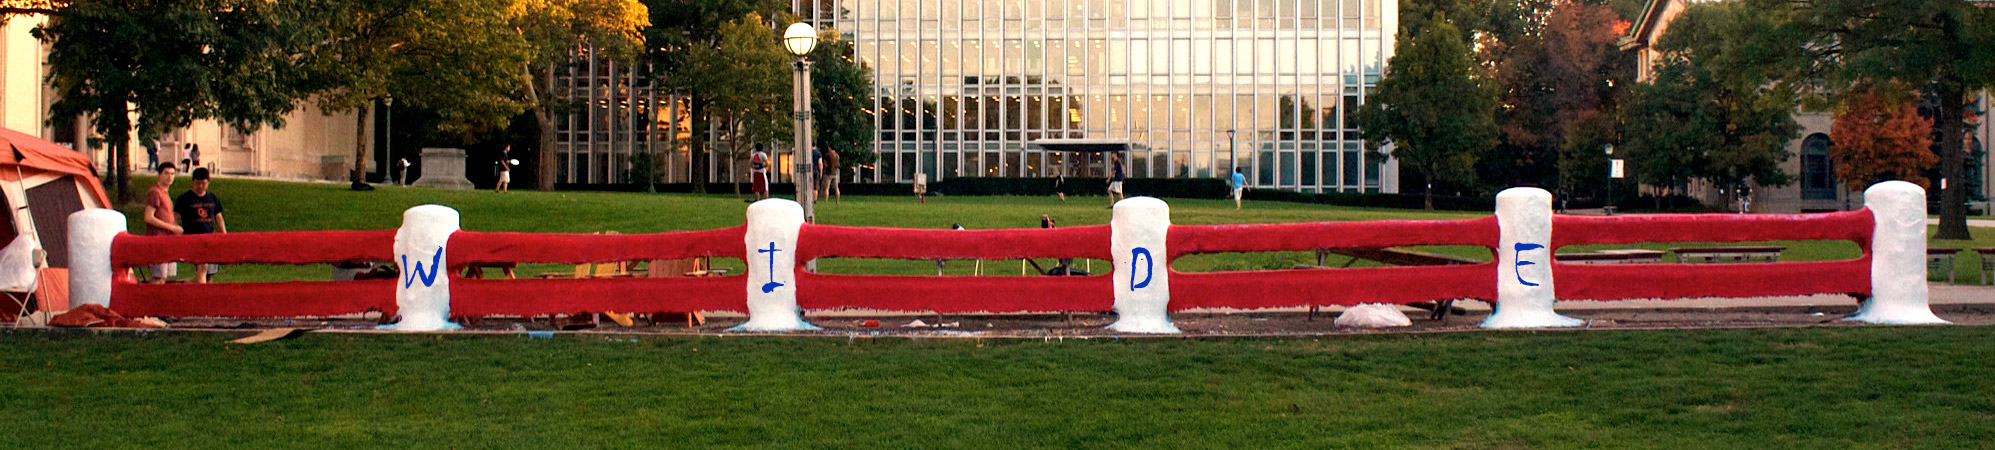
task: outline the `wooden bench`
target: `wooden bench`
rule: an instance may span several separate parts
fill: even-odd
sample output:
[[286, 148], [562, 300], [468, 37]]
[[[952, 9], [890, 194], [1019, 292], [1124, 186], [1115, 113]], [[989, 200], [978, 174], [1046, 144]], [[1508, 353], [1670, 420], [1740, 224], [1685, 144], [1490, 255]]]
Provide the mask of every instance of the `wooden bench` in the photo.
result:
[[1560, 254], [1555, 256], [1555, 260], [1563, 263], [1592, 265], [1597, 264], [1650, 264], [1661, 263], [1665, 252], [1654, 250], [1632, 249], [1618, 249], [1614, 250], [1605, 250], [1589, 253]]
[[[1342, 267], [1349, 267], [1360, 259], [1370, 260], [1397, 266], [1434, 266], [1479, 264], [1480, 262], [1455, 256], [1389, 248], [1332, 248], [1330, 249], [1316, 249], [1317, 267], [1323, 267], [1327, 254], [1336, 254], [1351, 257]], [[1434, 302], [1421, 302], [1407, 305], [1431, 311], [1430, 320], [1444, 320], [1448, 312], [1460, 310], [1452, 306], [1453, 299]], [[1317, 311], [1317, 306], [1311, 305], [1309, 314], [1312, 319]], [[1457, 314], [1466, 313], [1464, 309]]]
[[1775, 246], [1760, 246], [1758, 247], [1718, 247], [1676, 248], [1672, 249], [1676, 254], [1678, 263], [1735, 263], [1758, 262], [1777, 262], [1784, 248]]
[[1944, 273], [1948, 283], [1955, 283], [1955, 259], [1960, 251], [1959, 249], [1939, 248], [1930, 248], [1926, 249], [1926, 261], [1929, 277], [1932, 272], [1937, 271]]
[[1995, 248], [1979, 248], [1974, 250], [1979, 254], [1980, 258], [1982, 273], [1981, 281], [1985, 284], [1995, 285]]

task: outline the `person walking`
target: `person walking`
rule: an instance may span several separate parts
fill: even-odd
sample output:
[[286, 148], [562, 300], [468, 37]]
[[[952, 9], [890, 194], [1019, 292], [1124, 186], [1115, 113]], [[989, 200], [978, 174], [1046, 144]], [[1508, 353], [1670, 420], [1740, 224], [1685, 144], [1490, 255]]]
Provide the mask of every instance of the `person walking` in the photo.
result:
[[928, 189], [927, 176], [925, 172], [916, 172], [914, 175], [913, 188], [914, 192], [917, 196], [919, 203], [925, 203], [925, 196]]
[[1056, 195], [1062, 202], [1066, 202], [1066, 180], [1065, 173], [1063, 172], [1056, 175], [1053, 186]]
[[[226, 233], [226, 225], [222, 215], [223, 207], [217, 196], [209, 190], [210, 170], [197, 167], [191, 173], [192, 182], [190, 191], [184, 192], [174, 199], [174, 215], [178, 217], [182, 234], [189, 235], [220, 233]], [[218, 264], [198, 264], [194, 279], [196, 283], [207, 283], [210, 277], [218, 272]]]
[[510, 180], [510, 173], [511, 167], [519, 163], [510, 157], [510, 145], [506, 145], [502, 150], [502, 154], [497, 162], [498, 168], [498, 180], [495, 189], [496, 192], [506, 192], [509, 186]]
[[1110, 203], [1109, 208], [1113, 208], [1114, 203], [1125, 197], [1123, 189], [1123, 182], [1125, 178], [1125, 173], [1120, 153], [1110, 153], [1109, 166], [1110, 166], [1107, 191]]
[[1242, 169], [1237, 166], [1230, 176], [1231, 193], [1232, 197], [1236, 204], [1236, 210], [1242, 209], [1242, 201], [1245, 179]]

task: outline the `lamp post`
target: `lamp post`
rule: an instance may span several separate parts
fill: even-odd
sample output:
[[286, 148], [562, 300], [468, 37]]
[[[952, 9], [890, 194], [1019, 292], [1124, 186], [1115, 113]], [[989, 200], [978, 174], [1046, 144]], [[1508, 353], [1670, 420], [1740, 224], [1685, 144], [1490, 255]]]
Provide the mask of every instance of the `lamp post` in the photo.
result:
[[806, 57], [815, 47], [819, 40], [815, 28], [807, 23], [801, 22], [789, 25], [782, 38], [785, 49], [796, 57], [794, 76], [795, 146], [797, 196], [804, 210], [806, 222], [815, 223], [814, 208], [815, 185], [814, 181], [815, 161], [812, 145], [813, 130], [810, 105], [810, 63]]
[[[395, 172], [396, 159], [393, 155], [392, 150], [392, 107], [394, 103], [394, 99], [391, 95], [384, 98], [384, 113], [386, 117], [385, 124], [384, 149], [386, 165], [390, 166], [389, 172]], [[403, 180], [406, 176], [407, 167], [399, 167], [402, 173], [394, 178], [394, 183], [398, 185], [403, 184]]]
[[1610, 166], [1609, 175], [1606, 181], [1606, 197], [1603, 203], [1603, 210], [1604, 214], [1609, 216], [1613, 215], [1614, 209], [1612, 191], [1613, 179], [1621, 177], [1618, 160], [1612, 158], [1613, 152], [1613, 144], [1605, 144], [1604, 151], [1608, 158]]
[[1237, 152], [1235, 147], [1236, 143], [1234, 129], [1227, 130], [1229, 142], [1229, 167], [1227, 168], [1225, 177], [1230, 180], [1231, 174], [1234, 170], [1240, 166], [1237, 160]]

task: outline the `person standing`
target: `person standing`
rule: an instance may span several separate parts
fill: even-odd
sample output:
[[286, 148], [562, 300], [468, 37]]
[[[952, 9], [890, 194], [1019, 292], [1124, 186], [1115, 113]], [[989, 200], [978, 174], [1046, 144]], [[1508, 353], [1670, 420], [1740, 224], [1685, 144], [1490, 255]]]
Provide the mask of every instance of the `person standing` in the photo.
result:
[[767, 170], [768, 166], [768, 154], [758, 147], [750, 156], [751, 173], [751, 190], [754, 200], [761, 200], [769, 198], [769, 183]]
[[497, 162], [498, 166], [498, 181], [495, 188], [496, 192], [506, 192], [509, 186], [510, 180], [510, 170], [512, 166], [517, 164], [517, 161], [512, 159], [510, 155], [510, 145], [506, 145], [502, 150], [502, 154]]
[[200, 152], [198, 144], [189, 144], [189, 152], [188, 152], [190, 164], [187, 170], [193, 170], [202, 166], [201, 163]]
[[925, 195], [927, 192], [927, 176], [925, 172], [916, 172], [914, 178], [913, 189], [920, 203], [925, 203]]
[[839, 186], [842, 171], [840, 154], [835, 149], [823, 153], [825, 158], [821, 160], [822, 166], [820, 174], [823, 191], [820, 197], [831, 197], [835, 202], [842, 201], [842, 193]]
[[[206, 168], [196, 168], [191, 173], [192, 182], [190, 191], [184, 192], [174, 199], [174, 214], [178, 217], [182, 235], [192, 235], [219, 233], [226, 233], [226, 226], [223, 216], [223, 205], [209, 189], [210, 171]], [[199, 264], [195, 276], [195, 283], [207, 283], [210, 277], [218, 272], [218, 264]]]
[[1121, 199], [1126, 197], [1123, 190], [1123, 182], [1125, 178], [1125, 174], [1123, 164], [1120, 153], [1110, 153], [1109, 165], [1110, 169], [1109, 181], [1107, 190], [1110, 203], [1109, 207], [1112, 209], [1114, 203]]
[[[182, 230], [176, 217], [172, 199], [168, 192], [178, 169], [173, 162], [165, 162], [157, 165], [158, 180], [148, 191], [143, 215], [147, 236], [165, 236], [181, 234]], [[168, 262], [151, 266], [147, 283], [154, 284], [163, 283], [169, 278], [177, 275], [177, 262]]]
[[147, 168], [156, 168], [159, 163], [159, 145], [158, 141], [149, 141], [145, 146], [148, 159], [148, 163]]
[[1245, 178], [1241, 168], [1236, 167], [1229, 179], [1231, 187], [1231, 193], [1232, 197], [1235, 201], [1237, 210], [1242, 208], [1242, 199], [1244, 188]]

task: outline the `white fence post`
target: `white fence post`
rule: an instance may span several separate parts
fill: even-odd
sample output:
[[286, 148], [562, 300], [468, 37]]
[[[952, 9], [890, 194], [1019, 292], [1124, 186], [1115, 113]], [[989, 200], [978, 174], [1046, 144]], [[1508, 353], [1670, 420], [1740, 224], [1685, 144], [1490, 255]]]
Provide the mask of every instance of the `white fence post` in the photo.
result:
[[1570, 327], [1584, 324], [1583, 320], [1557, 314], [1554, 310], [1555, 294], [1552, 267], [1553, 257], [1551, 244], [1552, 214], [1550, 192], [1536, 188], [1511, 188], [1503, 191], [1496, 198], [1496, 213], [1500, 224], [1499, 243], [1496, 252], [1498, 293], [1494, 311], [1480, 324], [1484, 328], [1527, 328]]
[[728, 329], [737, 332], [783, 332], [817, 330], [821, 328], [805, 322], [797, 302], [796, 252], [800, 230], [805, 221], [802, 207], [796, 202], [783, 199], [765, 199], [748, 206], [746, 231], [744, 241], [746, 248], [746, 280], [748, 319], [745, 323]]
[[405, 210], [403, 225], [398, 229], [394, 243], [394, 251], [402, 272], [396, 290], [400, 319], [398, 323], [378, 326], [384, 330], [415, 331], [446, 331], [462, 329], [460, 325], [449, 322], [450, 290], [447, 255], [447, 244], [451, 235], [460, 229], [460, 216], [457, 210], [442, 205], [422, 205]]
[[1114, 205], [1111, 222], [1111, 251], [1114, 268], [1110, 278], [1114, 288], [1114, 307], [1119, 319], [1107, 328], [1118, 332], [1172, 334], [1181, 332], [1171, 322], [1168, 315], [1170, 296], [1168, 254], [1166, 246], [1168, 231], [1171, 225], [1169, 207], [1164, 201], [1149, 197], [1132, 197], [1118, 202]]
[[68, 252], [70, 260], [69, 285], [71, 307], [87, 304], [94, 304], [106, 307], [110, 306], [112, 284], [115, 276], [111, 261], [111, 245], [117, 235], [126, 232], [127, 220], [125, 215], [113, 209], [92, 208], [75, 212], [68, 216], [67, 223], [69, 233]]
[[1875, 227], [1871, 242], [1871, 272], [1872, 294], [1848, 320], [1880, 324], [1948, 324], [1931, 312], [1924, 259], [1927, 247], [1926, 232], [1926, 193], [1918, 185], [1903, 181], [1886, 181], [1872, 186], [1865, 191], [1865, 205], [1874, 215]]

